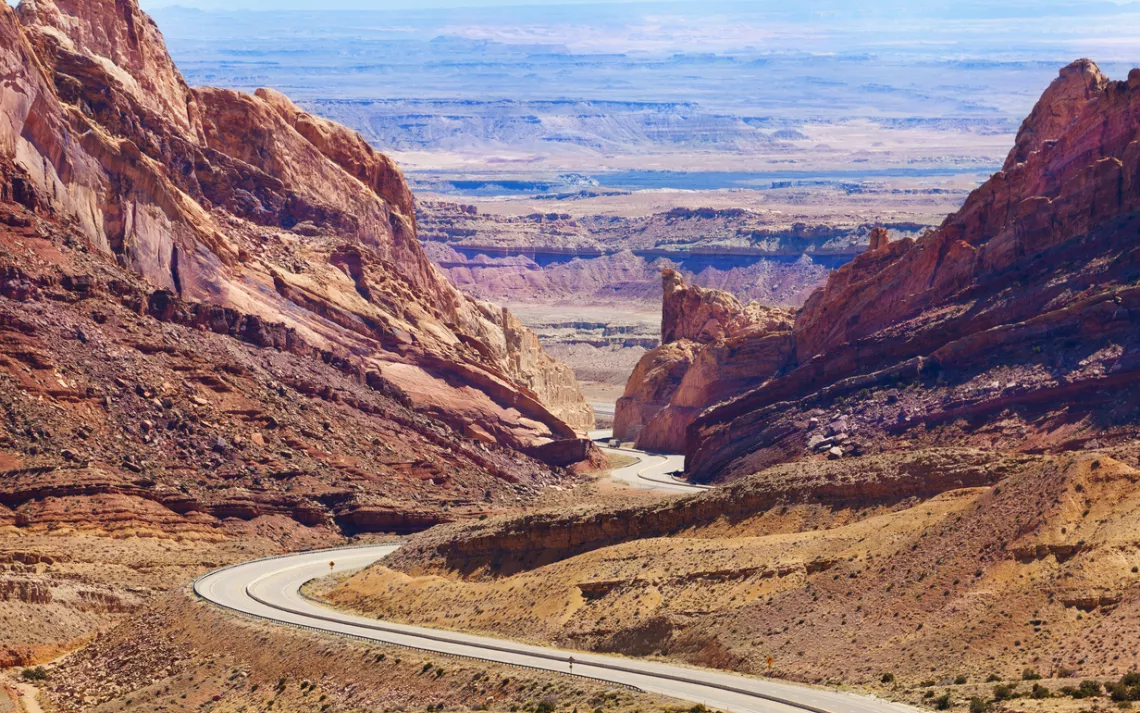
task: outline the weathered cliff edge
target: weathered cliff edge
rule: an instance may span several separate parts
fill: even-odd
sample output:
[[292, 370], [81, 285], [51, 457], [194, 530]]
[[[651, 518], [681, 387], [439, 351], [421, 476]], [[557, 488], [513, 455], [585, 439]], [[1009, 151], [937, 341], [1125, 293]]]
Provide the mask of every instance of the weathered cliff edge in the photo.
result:
[[1140, 422], [1137, 323], [1140, 319], [1140, 262], [1135, 251], [1140, 222], [1140, 68], [1131, 72], [1127, 81], [1109, 81], [1090, 60], [1080, 60], [1063, 69], [1025, 121], [1004, 166], [937, 229], [916, 240], [891, 241], [880, 232], [871, 249], [832, 274], [795, 317], [794, 351], [775, 377], [704, 412], [689, 425], [686, 444], [687, 472], [696, 481], [726, 480], [774, 463], [827, 452], [831, 457], [931, 445], [973, 445], [1006, 450], [1045, 451], [1110, 445], [1136, 438]]
[[210, 530], [257, 531], [290, 543], [301, 526], [340, 532], [421, 530], [439, 522], [515, 507], [566, 476], [558, 469], [597, 466], [600, 454], [574, 431], [593, 424], [570, 370], [543, 353], [534, 335], [502, 308], [465, 298], [429, 264], [416, 238], [412, 198], [397, 167], [347, 129], [301, 112], [279, 93], [188, 88], [171, 61], [156, 26], [129, 0], [29, 0], [16, 10], [0, 4], [0, 282], [0, 525], [201, 537]]
[[304, 113], [278, 92], [263, 89], [252, 95], [221, 89], [188, 87], [168, 55], [158, 27], [134, 3], [103, 0], [25, 0], [18, 9], [0, 8], [0, 61], [6, 81], [0, 88], [0, 155], [21, 173], [52, 215], [70, 222], [93, 247], [160, 289], [167, 289], [183, 300], [222, 305], [284, 326], [318, 349], [349, 355], [404, 390], [417, 405], [475, 436], [525, 449], [591, 427], [593, 417], [568, 368], [545, 355], [533, 335], [502, 309], [465, 298], [432, 267], [417, 241], [412, 196], [397, 166], [344, 127]]
[[1013, 474], [1038, 467], [1042, 460], [1035, 456], [991, 454], [979, 449], [932, 449], [924, 451], [818, 463], [785, 463], [719, 488], [657, 504], [581, 512], [546, 512], [487, 521], [449, 524], [419, 535], [382, 565], [411, 574], [453, 574], [476, 578], [506, 576], [623, 542], [666, 537], [717, 524], [729, 528], [776, 507], [784, 509], [801, 504], [861, 513], [925, 499], [948, 490], [991, 485]]
[[791, 337], [792, 313], [788, 310], [751, 303], [745, 307], [728, 292], [687, 285], [681, 275], [672, 269], [662, 270], [663, 298], [661, 345], [647, 353], [638, 364], [616, 406], [614, 436], [624, 441], [634, 441], [639, 449], [680, 453], [684, 446], [685, 428], [706, 408], [774, 376], [793, 354], [794, 344]]

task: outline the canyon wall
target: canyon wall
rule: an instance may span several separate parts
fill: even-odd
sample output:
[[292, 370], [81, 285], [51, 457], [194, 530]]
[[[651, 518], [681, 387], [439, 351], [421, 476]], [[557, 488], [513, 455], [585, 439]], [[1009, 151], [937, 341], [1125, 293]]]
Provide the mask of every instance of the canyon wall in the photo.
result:
[[796, 315], [793, 352], [780, 375], [700, 415], [687, 432], [687, 469], [691, 477], [706, 481], [736, 477], [784, 460], [939, 445], [980, 445], [996, 449], [1063, 450], [1125, 442], [1139, 433], [1136, 321], [1140, 318], [1140, 265], [1134, 253], [1140, 206], [1140, 70], [1132, 70], [1127, 81], [1111, 81], [1089, 60], [1080, 60], [1063, 69], [1022, 126], [1003, 169], [970, 195], [960, 210], [921, 238], [893, 240], [879, 232], [869, 250], [834, 272]]
[[685, 429], [700, 412], [715, 403], [774, 376], [792, 354], [791, 333], [792, 314], [788, 310], [751, 303], [745, 306], [727, 292], [687, 285], [680, 273], [667, 269], [662, 272], [662, 345], [643, 355], [615, 409], [614, 436], [622, 441], [634, 441], [639, 449], [677, 453], [683, 448]]
[[0, 223], [4, 336], [0, 360], [8, 372], [3, 403], [15, 427], [1, 434], [0, 466], [13, 474], [0, 493], [0, 518], [25, 526], [77, 517], [92, 522], [149, 522], [172, 527], [283, 515], [305, 525], [333, 524], [347, 530], [410, 530], [439, 521], [444, 501], [475, 509], [530, 493], [559, 477], [550, 467], [597, 463], [597, 453], [575, 433], [591, 428], [594, 419], [568, 368], [544, 354], [535, 336], [507, 311], [464, 296], [430, 263], [418, 241], [412, 196], [397, 166], [351, 131], [301, 111], [282, 94], [188, 87], [167, 54], [158, 27], [130, 0], [31, 0], [0, 10]]
[[455, 363], [445, 379], [464, 372], [483, 394], [479, 418], [508, 421], [504, 411], [517, 410], [536, 425], [516, 430], [511, 442], [570, 436], [566, 423], [581, 430], [590, 427], [589, 406], [576, 394], [572, 376], [549, 358], [506, 315], [461, 296], [432, 266], [418, 245], [412, 196], [398, 168], [350, 130], [302, 112], [283, 95], [267, 89], [250, 95], [228, 90], [187, 87], [167, 54], [158, 27], [133, 4], [88, 0], [28, 0], [16, 11], [4, 10], [5, 60], [16, 82], [5, 92], [3, 150], [50, 199], [52, 210], [71, 219], [95, 246], [156, 286], [174, 290], [183, 298], [231, 306], [295, 328], [314, 344], [361, 353], [379, 368], [391, 363], [391, 379], [404, 382], [409, 393], [436, 392], [439, 360]]

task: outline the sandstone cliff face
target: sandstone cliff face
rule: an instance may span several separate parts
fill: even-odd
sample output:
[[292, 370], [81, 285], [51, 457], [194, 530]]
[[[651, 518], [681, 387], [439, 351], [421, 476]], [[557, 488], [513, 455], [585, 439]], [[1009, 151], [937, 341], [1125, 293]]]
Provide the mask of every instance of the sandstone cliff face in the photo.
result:
[[616, 407], [614, 433], [616, 438], [634, 441], [639, 449], [678, 453], [683, 447], [686, 427], [706, 408], [745, 389], [758, 385], [778, 372], [792, 356], [793, 343], [790, 337], [791, 313], [787, 310], [752, 303], [744, 307], [729, 293], [687, 285], [681, 276], [673, 270], [663, 270], [662, 345], [644, 355], [631, 377]]
[[[330, 366], [342, 377], [420, 415], [410, 420], [384, 408], [382, 419], [430, 436], [491, 477], [517, 483], [541, 478], [542, 468], [493, 466], [502, 447], [536, 454], [555, 453], [561, 466], [569, 453], [593, 454], [570, 444], [543, 449], [592, 426], [592, 415], [568, 368], [543, 353], [535, 337], [507, 312], [463, 296], [430, 264], [418, 242], [411, 194], [397, 167], [351, 131], [300, 111], [284, 96], [266, 89], [251, 95], [226, 90], [188, 88], [165, 51], [160, 32], [131, 0], [27, 0], [17, 10], [0, 5], [0, 10], [0, 198], [0, 239], [5, 245], [3, 295], [20, 303], [8, 317], [42, 339], [50, 338], [40, 323], [57, 307], [43, 301], [54, 292], [111, 301], [151, 319], [289, 353], [318, 369]], [[358, 507], [342, 520], [347, 528], [382, 526]], [[43, 357], [34, 367], [73, 369], [68, 358]], [[5, 511], [20, 516], [23, 499], [10, 493]], [[26, 240], [43, 242], [34, 259], [18, 247]], [[337, 392], [327, 379], [308, 394]], [[85, 335], [103, 327], [98, 322], [80, 329]], [[248, 397], [261, 404], [256, 388]]]
[[623, 396], [616, 402], [613, 434], [622, 441], [638, 441], [645, 427], [662, 409], [666, 408], [684, 377], [701, 345], [687, 339], [664, 344], [646, 353], [640, 360], [627, 382]]
[[[315, 345], [357, 353], [379, 368], [392, 363], [392, 379], [408, 381], [408, 393], [441, 392], [439, 380], [473, 372], [481, 404], [462, 418], [508, 424], [495, 435], [520, 448], [538, 440], [573, 436], [555, 412], [567, 415], [577, 429], [589, 427], [592, 415], [567, 371], [548, 358], [514, 326], [508, 336], [504, 318], [463, 297], [430, 265], [417, 241], [412, 197], [397, 167], [351, 131], [300, 111], [282, 94], [264, 89], [252, 96], [223, 89], [189, 89], [167, 55], [159, 29], [133, 3], [104, 0], [28, 0], [15, 12], [3, 9], [4, 59], [15, 80], [0, 100], [7, 125], [2, 135], [4, 154], [28, 173], [57, 213], [71, 217], [94, 245], [158, 287], [171, 289], [183, 298], [229, 305], [295, 329]], [[457, 365], [437, 374], [440, 360]], [[472, 401], [457, 392], [454, 401]]]
[[1109, 81], [1090, 60], [1082, 60], [1064, 68], [1023, 125], [1004, 168], [971, 195], [959, 211], [919, 240], [875, 238], [872, 248], [832, 274], [795, 317], [795, 354], [785, 374], [699, 417], [688, 430], [688, 470], [698, 479], [728, 478], [825, 449], [832, 455], [873, 451], [908, 445], [978, 444], [996, 448], [1066, 449], [1133, 438], [1140, 420], [1135, 400], [1138, 304], [1135, 283], [1140, 273], [1132, 252], [1140, 216], [1140, 70], [1133, 70], [1127, 81]]
[[750, 305], [747, 311], [734, 296], [726, 292], [687, 285], [681, 275], [673, 270], [662, 270], [663, 299], [662, 304], [662, 343], [666, 344], [681, 339], [688, 339], [704, 343], [736, 335], [754, 327], [767, 331], [773, 329], [786, 320], [786, 311], [775, 309], [766, 309], [758, 305]]

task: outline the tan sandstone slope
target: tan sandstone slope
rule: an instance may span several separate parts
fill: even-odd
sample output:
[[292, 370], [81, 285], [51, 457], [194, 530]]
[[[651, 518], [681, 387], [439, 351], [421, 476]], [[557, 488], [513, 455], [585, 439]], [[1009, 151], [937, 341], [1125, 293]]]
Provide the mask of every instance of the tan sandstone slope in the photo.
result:
[[532, 335], [504, 310], [463, 297], [430, 265], [418, 243], [411, 195], [397, 167], [348, 129], [301, 112], [285, 96], [267, 89], [252, 95], [221, 89], [188, 87], [168, 56], [156, 25], [132, 3], [103, 0], [27, 0], [16, 10], [0, 7], [0, 60], [6, 80], [0, 90], [0, 156], [27, 179], [47, 211], [70, 224], [95, 248], [156, 287], [185, 300], [217, 304], [285, 326], [315, 348], [342, 356], [398, 386], [419, 406], [478, 438], [526, 449], [550, 440], [569, 439], [592, 424], [592, 415], [568, 369], [545, 355]]
[[992, 702], [994, 680], [1019, 682], [1025, 669], [1050, 680], [1041, 681], [1053, 695], [1082, 678], [1120, 676], [1140, 665], [1134, 641], [1140, 630], [1135, 527], [1140, 510], [1136, 487], [1135, 452], [1003, 457], [974, 450], [948, 450], [782, 465], [706, 494], [636, 511], [535, 515], [519, 519], [457, 526], [423, 535], [395, 560], [376, 564], [321, 595], [345, 607], [396, 620], [510, 636], [589, 650], [666, 658], [767, 676], [770, 655], [776, 676], [817, 683], [877, 686], [888, 672], [895, 678], [888, 695], [919, 701], [924, 692], [948, 693], [956, 710], [966, 710], [971, 696]]

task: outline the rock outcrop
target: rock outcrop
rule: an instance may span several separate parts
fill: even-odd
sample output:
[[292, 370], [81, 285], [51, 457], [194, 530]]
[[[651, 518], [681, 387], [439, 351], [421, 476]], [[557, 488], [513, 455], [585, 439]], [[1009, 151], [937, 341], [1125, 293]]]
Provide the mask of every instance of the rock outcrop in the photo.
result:
[[662, 345], [649, 351], [641, 358], [627, 382], [623, 395], [616, 404], [613, 434], [622, 441], [637, 441], [647, 424], [663, 409], [667, 407], [702, 345], [688, 340], [683, 340]]
[[960, 210], [919, 240], [874, 237], [872, 248], [833, 273], [796, 316], [793, 353], [781, 376], [699, 416], [688, 432], [687, 467], [693, 478], [714, 481], [756, 471], [768, 464], [821, 452], [844, 454], [923, 445], [981, 445], [994, 448], [1049, 450], [1111, 444], [1136, 437], [1140, 420], [1136, 396], [1140, 348], [1135, 336], [1140, 313], [1140, 266], [1135, 257], [1135, 237], [1140, 221], [1140, 70], [1133, 70], [1127, 81], [1109, 81], [1090, 60], [1080, 60], [1062, 70], [1023, 125], [1003, 169], [970, 195]]
[[[52, 199], [52, 209], [77, 221], [90, 241], [156, 286], [175, 290], [181, 298], [225, 304], [295, 327], [314, 343], [368, 353], [401, 364], [430, 362], [435, 354], [482, 372], [521, 394], [507, 401], [539, 402], [522, 410], [542, 425], [532, 436], [569, 435], [558, 417], [544, 409], [564, 414], [578, 429], [590, 426], [589, 410], [569, 375], [497, 311], [464, 298], [435, 271], [418, 245], [411, 194], [396, 165], [345, 128], [301, 112], [283, 95], [266, 89], [251, 95], [220, 89], [189, 89], [170, 61], [157, 28], [133, 3], [102, 0], [29, 0], [18, 9], [21, 24], [9, 9], [4, 14], [6, 57], [21, 88], [5, 97], [5, 151]], [[504, 406], [487, 404], [488, 418], [498, 419]]]
[[[104, 366], [76, 362], [84, 351], [64, 349], [56, 331], [69, 323], [90, 342], [130, 343], [130, 331], [155, 379], [139, 387], [148, 399], [175, 401], [186, 374], [209, 368], [203, 364], [171, 372], [170, 353], [196, 363], [192, 350], [225, 351], [224, 340], [289, 356], [255, 355], [239, 373], [256, 378], [238, 388], [218, 374], [201, 376], [208, 387], [242, 395], [229, 409], [260, 414], [273, 413], [258, 382], [272, 381], [328, 404], [349, 401], [386, 424], [376, 432], [410, 431], [406, 442], [434, 441], [462, 473], [484, 468], [479, 493], [492, 491], [491, 481], [522, 485], [554, 477], [520, 453], [556, 453], [559, 467], [573, 452], [596, 458], [575, 433], [592, 427], [592, 414], [568, 368], [544, 354], [536, 338], [507, 311], [462, 295], [433, 267], [417, 240], [413, 199], [397, 166], [350, 130], [302, 112], [282, 94], [188, 87], [166, 52], [161, 33], [133, 0], [26, 0], [16, 9], [0, 5], [0, 230], [6, 325], [24, 325], [21, 337], [4, 348], [10, 371], [55, 369], [97, 382]], [[341, 522], [400, 527], [399, 506], [382, 497], [364, 517], [364, 496], [357, 516], [344, 515]], [[240, 512], [310, 512], [299, 519], [323, 520], [331, 502], [295, 507], [269, 494], [263, 502]], [[101, 493], [171, 504], [169, 496], [99, 485]], [[11, 491], [0, 499], [19, 522], [27, 522], [25, 497]], [[161, 429], [153, 417], [131, 431], [158, 447]], [[159, 326], [204, 333], [171, 352], [173, 335]], [[18, 459], [44, 454], [18, 437], [7, 443]], [[213, 508], [194, 495], [189, 509], [226, 517], [229, 506]], [[91, 453], [114, 459], [110, 482], [118, 482], [123, 453]], [[145, 321], [127, 329], [116, 314], [125, 308]], [[320, 425], [295, 441], [318, 450]], [[6, 408], [33, 387], [20, 376]], [[215, 455], [233, 453], [233, 440], [219, 433]], [[178, 469], [175, 451], [155, 455], [167, 468]], [[379, 464], [368, 460], [348, 467], [367, 473]], [[132, 460], [147, 482], [163, 480]], [[100, 304], [97, 322], [79, 303]], [[340, 418], [327, 415], [323, 420], [332, 430]]]
[[729, 293], [687, 285], [679, 273], [668, 269], [663, 271], [662, 345], [646, 354], [637, 366], [616, 406], [614, 432], [616, 438], [634, 441], [639, 449], [677, 453], [683, 448], [686, 428], [703, 410], [723, 399], [762, 383], [783, 367], [792, 352], [790, 311], [754, 303], [744, 306]]
[[418, 536], [383, 564], [413, 575], [501, 576], [546, 565], [586, 552], [628, 541], [662, 538], [727, 521], [734, 523], [752, 517], [763, 518], [770, 509], [806, 504], [858, 510], [898, 504], [912, 498], [928, 498], [947, 490], [988, 485], [1040, 463], [1039, 457], [995, 454], [976, 449], [932, 449], [863, 459], [816, 463], [788, 463], [699, 494], [660, 503], [580, 512], [545, 512], [498, 520], [449, 524]]

